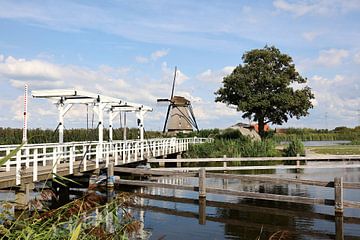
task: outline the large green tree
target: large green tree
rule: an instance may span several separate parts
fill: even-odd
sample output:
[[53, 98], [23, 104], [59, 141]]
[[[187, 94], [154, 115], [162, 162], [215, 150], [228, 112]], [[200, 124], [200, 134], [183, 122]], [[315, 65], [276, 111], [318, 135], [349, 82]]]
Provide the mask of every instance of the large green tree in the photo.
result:
[[243, 64], [236, 67], [231, 74], [223, 78], [223, 85], [216, 93], [216, 102], [222, 102], [235, 107], [240, 111], [244, 113], [242, 117], [251, 119], [258, 122], [260, 136], [263, 138], [265, 134], [264, 128], [265, 124], [270, 123], [280, 125], [294, 117], [298, 119], [309, 114], [308, 110], [313, 107], [311, 100], [314, 96], [309, 87], [304, 85], [308, 79], [303, 77], [297, 72], [292, 59], [289, 55], [281, 53], [280, 50], [273, 46], [266, 46], [262, 49], [255, 49], [247, 52], [242, 56]]

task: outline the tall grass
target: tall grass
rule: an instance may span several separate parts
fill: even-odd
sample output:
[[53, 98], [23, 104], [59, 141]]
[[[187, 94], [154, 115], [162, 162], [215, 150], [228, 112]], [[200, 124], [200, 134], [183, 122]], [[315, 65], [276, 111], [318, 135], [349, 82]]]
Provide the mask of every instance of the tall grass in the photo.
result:
[[211, 158], [222, 157], [225, 155], [228, 157], [254, 157], [269, 156], [269, 157], [282, 155], [275, 149], [275, 143], [270, 140], [258, 141], [242, 140], [236, 140], [216, 139], [212, 142], [196, 145], [190, 145], [189, 149], [184, 155], [185, 157], [190, 158]]
[[84, 196], [58, 208], [53, 210], [49, 210], [41, 213], [36, 210], [42, 203], [37, 200], [33, 200], [30, 205], [33, 210], [30, 216], [25, 216], [29, 213], [25, 211], [19, 217], [15, 217], [11, 211], [9, 203], [3, 203], [1, 207], [3, 210], [0, 215], [0, 235], [1, 239], [42, 239], [46, 240], [59, 239], [115, 239], [126, 239], [129, 234], [137, 231], [140, 227], [140, 222], [134, 220], [130, 214], [126, 210], [134, 200], [130, 195], [124, 193], [116, 196], [111, 202], [106, 203], [106, 197], [98, 195], [94, 193], [89, 193]]

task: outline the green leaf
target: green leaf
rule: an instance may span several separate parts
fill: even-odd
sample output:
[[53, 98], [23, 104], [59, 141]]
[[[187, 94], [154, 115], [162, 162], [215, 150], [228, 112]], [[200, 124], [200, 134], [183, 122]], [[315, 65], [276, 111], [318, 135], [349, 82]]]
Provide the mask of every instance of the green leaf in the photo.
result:
[[[71, 182], [80, 186], [81, 184], [69, 178], [62, 176], [59, 175], [55, 173], [52, 174], [56, 177], [53, 180], [60, 184], [64, 186], [68, 186], [63, 182], [68, 181], [66, 182]], [[58, 178], [58, 180], [54, 180], [57, 178]]]
[[72, 234], [70, 240], [77, 240], [80, 234], [81, 226], [83, 224], [79, 223], [75, 230]]
[[0, 160], [0, 166], [2, 166], [4, 164], [14, 156], [16, 155], [18, 151], [20, 151], [22, 147], [27, 143], [25, 142], [23, 142], [23, 143], [13, 150], [7, 155], [5, 157]]

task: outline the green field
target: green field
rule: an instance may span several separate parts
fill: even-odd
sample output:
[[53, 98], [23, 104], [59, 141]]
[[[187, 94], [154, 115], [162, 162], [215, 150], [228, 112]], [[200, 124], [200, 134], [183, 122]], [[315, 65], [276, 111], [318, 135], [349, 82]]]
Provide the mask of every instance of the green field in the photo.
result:
[[314, 147], [307, 147], [307, 149], [314, 153], [321, 154], [343, 155], [360, 155], [360, 145], [338, 145], [334, 146], [330, 146]]

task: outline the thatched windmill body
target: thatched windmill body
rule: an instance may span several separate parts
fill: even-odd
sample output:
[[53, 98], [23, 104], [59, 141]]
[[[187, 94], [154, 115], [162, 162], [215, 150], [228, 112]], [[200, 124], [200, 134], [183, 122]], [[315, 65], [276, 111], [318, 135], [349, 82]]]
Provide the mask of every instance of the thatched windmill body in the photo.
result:
[[177, 70], [175, 66], [174, 78], [173, 80], [171, 94], [169, 99], [157, 99], [157, 102], [168, 102], [168, 106], [164, 125], [163, 132], [175, 133], [180, 132], [192, 132], [195, 128], [198, 132], [198, 126], [193, 111], [192, 106], [190, 101], [184, 97], [180, 96], [174, 96], [175, 85]]

